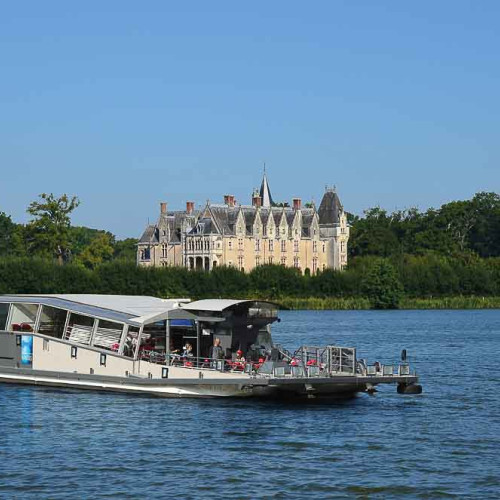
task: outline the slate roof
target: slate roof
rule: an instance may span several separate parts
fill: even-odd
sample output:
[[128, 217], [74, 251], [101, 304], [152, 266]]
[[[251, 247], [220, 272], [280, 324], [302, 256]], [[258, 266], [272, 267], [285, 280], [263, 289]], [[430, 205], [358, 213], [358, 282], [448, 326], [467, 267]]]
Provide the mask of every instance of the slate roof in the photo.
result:
[[198, 220], [195, 226], [189, 232], [189, 234], [205, 235], [214, 234], [219, 234], [218, 229], [214, 222], [211, 218], [206, 217]]
[[283, 209], [282, 208], [278, 208], [274, 209], [273, 207], [272, 212], [276, 226], [279, 226], [281, 219], [283, 211]]
[[259, 193], [262, 201], [262, 206], [267, 208], [268, 207], [272, 207], [274, 204], [267, 179], [266, 173], [264, 171], [264, 173], [261, 186], [260, 191]]
[[[259, 208], [249, 205], [208, 204], [202, 211], [196, 211], [190, 214], [183, 211], [172, 211], [165, 214], [160, 214], [157, 224], [147, 226], [139, 241], [139, 244], [157, 244], [165, 240], [163, 230], [168, 230], [168, 243], [180, 244], [182, 232], [192, 226], [187, 234], [214, 234], [235, 235], [236, 223], [240, 210], [243, 215], [245, 223], [245, 231], [248, 236], [252, 235], [257, 211], [259, 209], [262, 222], [265, 226], [269, 221], [269, 217], [273, 217], [278, 228], [283, 212], [290, 229], [293, 223], [297, 211], [290, 207], [278, 207], [274, 206], [265, 174], [264, 175], [260, 194], [264, 204], [267, 194], [271, 204]], [[323, 228], [319, 234], [323, 234], [327, 227], [337, 225], [343, 208], [337, 193], [330, 189], [325, 192], [318, 211], [319, 223]], [[310, 229], [316, 213], [316, 207], [300, 209], [302, 216], [302, 222], [301, 233], [302, 237], [311, 237]], [[201, 217], [202, 213], [207, 217]]]
[[260, 211], [260, 217], [263, 224], [264, 225], [266, 225], [271, 211], [270, 209], [262, 208]]
[[145, 230], [139, 241], [139, 243], [156, 243], [159, 241], [158, 238], [158, 233], [157, 229], [155, 225], [148, 225]]
[[340, 212], [343, 210], [342, 205], [338, 196], [336, 192], [332, 190], [327, 190], [324, 195], [321, 202], [318, 212], [319, 218], [319, 223], [322, 225], [330, 225], [339, 223]]

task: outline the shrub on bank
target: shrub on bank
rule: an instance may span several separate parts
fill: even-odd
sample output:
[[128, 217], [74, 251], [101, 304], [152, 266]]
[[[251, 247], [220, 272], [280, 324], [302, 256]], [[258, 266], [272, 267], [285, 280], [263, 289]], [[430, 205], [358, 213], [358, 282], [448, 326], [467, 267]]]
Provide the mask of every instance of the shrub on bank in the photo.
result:
[[[303, 275], [296, 269], [273, 265], [259, 266], [247, 274], [234, 268], [220, 267], [209, 273], [177, 267], [153, 268], [138, 267], [133, 263], [118, 260], [102, 264], [91, 270], [76, 263], [59, 265], [54, 261], [35, 258], [0, 258], [0, 293], [91, 293], [137, 295], [150, 295], [162, 297], [186, 297], [194, 299], [211, 297], [230, 298], [252, 297], [283, 302], [290, 307], [335, 308], [367, 308], [369, 299], [372, 308], [396, 308], [401, 298], [407, 301], [412, 298], [448, 298], [453, 296], [472, 297], [500, 297], [500, 259], [482, 259], [467, 257], [453, 259], [435, 255], [415, 256], [404, 256], [393, 259], [366, 257], [354, 259], [345, 272], [327, 270], [311, 275]], [[473, 302], [480, 306], [483, 302]]]

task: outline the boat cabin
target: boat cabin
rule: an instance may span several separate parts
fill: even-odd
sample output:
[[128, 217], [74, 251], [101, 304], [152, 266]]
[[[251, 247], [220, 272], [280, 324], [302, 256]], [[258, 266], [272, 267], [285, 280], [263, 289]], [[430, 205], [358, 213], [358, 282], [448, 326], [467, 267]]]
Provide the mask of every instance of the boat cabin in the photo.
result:
[[[0, 365], [13, 366], [20, 365], [31, 366], [33, 361], [33, 338], [43, 340], [42, 348], [48, 349], [50, 339], [73, 347], [70, 352], [76, 357], [79, 348], [137, 361], [166, 365], [185, 365], [186, 358], [194, 366], [200, 367], [208, 361], [215, 338], [223, 351], [223, 358], [230, 361], [236, 359], [239, 350], [248, 358], [258, 358], [260, 350], [273, 348], [269, 325], [277, 319], [277, 305], [268, 302], [245, 300], [203, 300], [191, 302], [187, 299], [161, 299], [153, 297], [100, 295], [0, 295], [0, 331], [17, 333], [17, 344], [7, 342], [4, 337], [0, 337]], [[19, 357], [14, 355], [15, 346], [19, 347]], [[23, 352], [21, 344], [26, 344]]]

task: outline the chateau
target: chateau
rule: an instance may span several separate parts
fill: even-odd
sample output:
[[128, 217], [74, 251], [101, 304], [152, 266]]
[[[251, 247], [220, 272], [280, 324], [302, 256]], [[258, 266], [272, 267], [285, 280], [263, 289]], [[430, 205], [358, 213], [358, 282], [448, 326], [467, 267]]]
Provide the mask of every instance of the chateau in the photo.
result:
[[159, 219], [156, 224], [147, 226], [138, 244], [137, 263], [141, 266], [182, 266], [192, 269], [212, 270], [215, 266], [233, 266], [246, 271], [263, 264], [279, 264], [300, 269], [303, 273], [307, 269], [313, 273], [327, 268], [342, 269], [347, 265], [347, 244], [349, 236], [349, 228], [344, 210], [335, 189], [326, 189], [318, 210], [313, 203], [303, 207], [300, 198], [294, 198], [291, 206], [279, 206], [273, 201], [265, 172], [260, 190], [253, 193], [251, 206], [238, 204], [233, 195], [225, 195], [222, 204], [207, 203], [203, 209], [196, 211], [194, 202], [187, 201], [185, 211], [167, 211], [167, 203], [161, 203]]

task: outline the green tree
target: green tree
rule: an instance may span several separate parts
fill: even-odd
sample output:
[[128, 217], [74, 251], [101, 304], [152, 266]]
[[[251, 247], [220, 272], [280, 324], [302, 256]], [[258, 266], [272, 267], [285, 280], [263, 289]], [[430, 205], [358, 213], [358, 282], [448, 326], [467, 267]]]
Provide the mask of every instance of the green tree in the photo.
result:
[[69, 259], [70, 251], [70, 214], [78, 207], [80, 203], [77, 197], [69, 197], [65, 194], [58, 198], [51, 194], [43, 193], [39, 196], [40, 200], [32, 202], [28, 207], [27, 211], [34, 219], [27, 225], [28, 243], [28, 248], [31, 253], [44, 257], [55, 257], [60, 264]]
[[100, 234], [106, 233], [113, 238], [115, 237], [112, 234], [103, 230], [95, 229], [82, 226], [70, 226], [69, 229], [69, 240], [70, 240], [72, 256], [76, 257], [81, 254], [86, 247], [90, 245], [96, 236]]
[[372, 309], [397, 309], [402, 295], [402, 287], [395, 269], [387, 259], [377, 259], [362, 280], [362, 289], [365, 295], [370, 301]]
[[138, 240], [134, 238], [128, 238], [116, 241], [114, 245], [114, 259], [128, 262], [135, 263], [137, 258], [137, 246]]
[[114, 244], [114, 237], [109, 233], [102, 232], [96, 235], [92, 240], [89, 245], [86, 246], [77, 258], [77, 261], [82, 263], [87, 268], [93, 269], [104, 262], [110, 261], [113, 257], [114, 253], [113, 242]]
[[471, 202], [472, 207], [476, 215], [476, 223], [470, 232], [470, 243], [471, 249], [475, 251], [482, 257], [496, 257], [500, 256], [500, 195], [492, 192], [480, 192], [475, 195]]
[[23, 237], [23, 226], [13, 223], [11, 217], [0, 211], [0, 256], [7, 256], [11, 255], [20, 257], [24, 255], [25, 253]]

